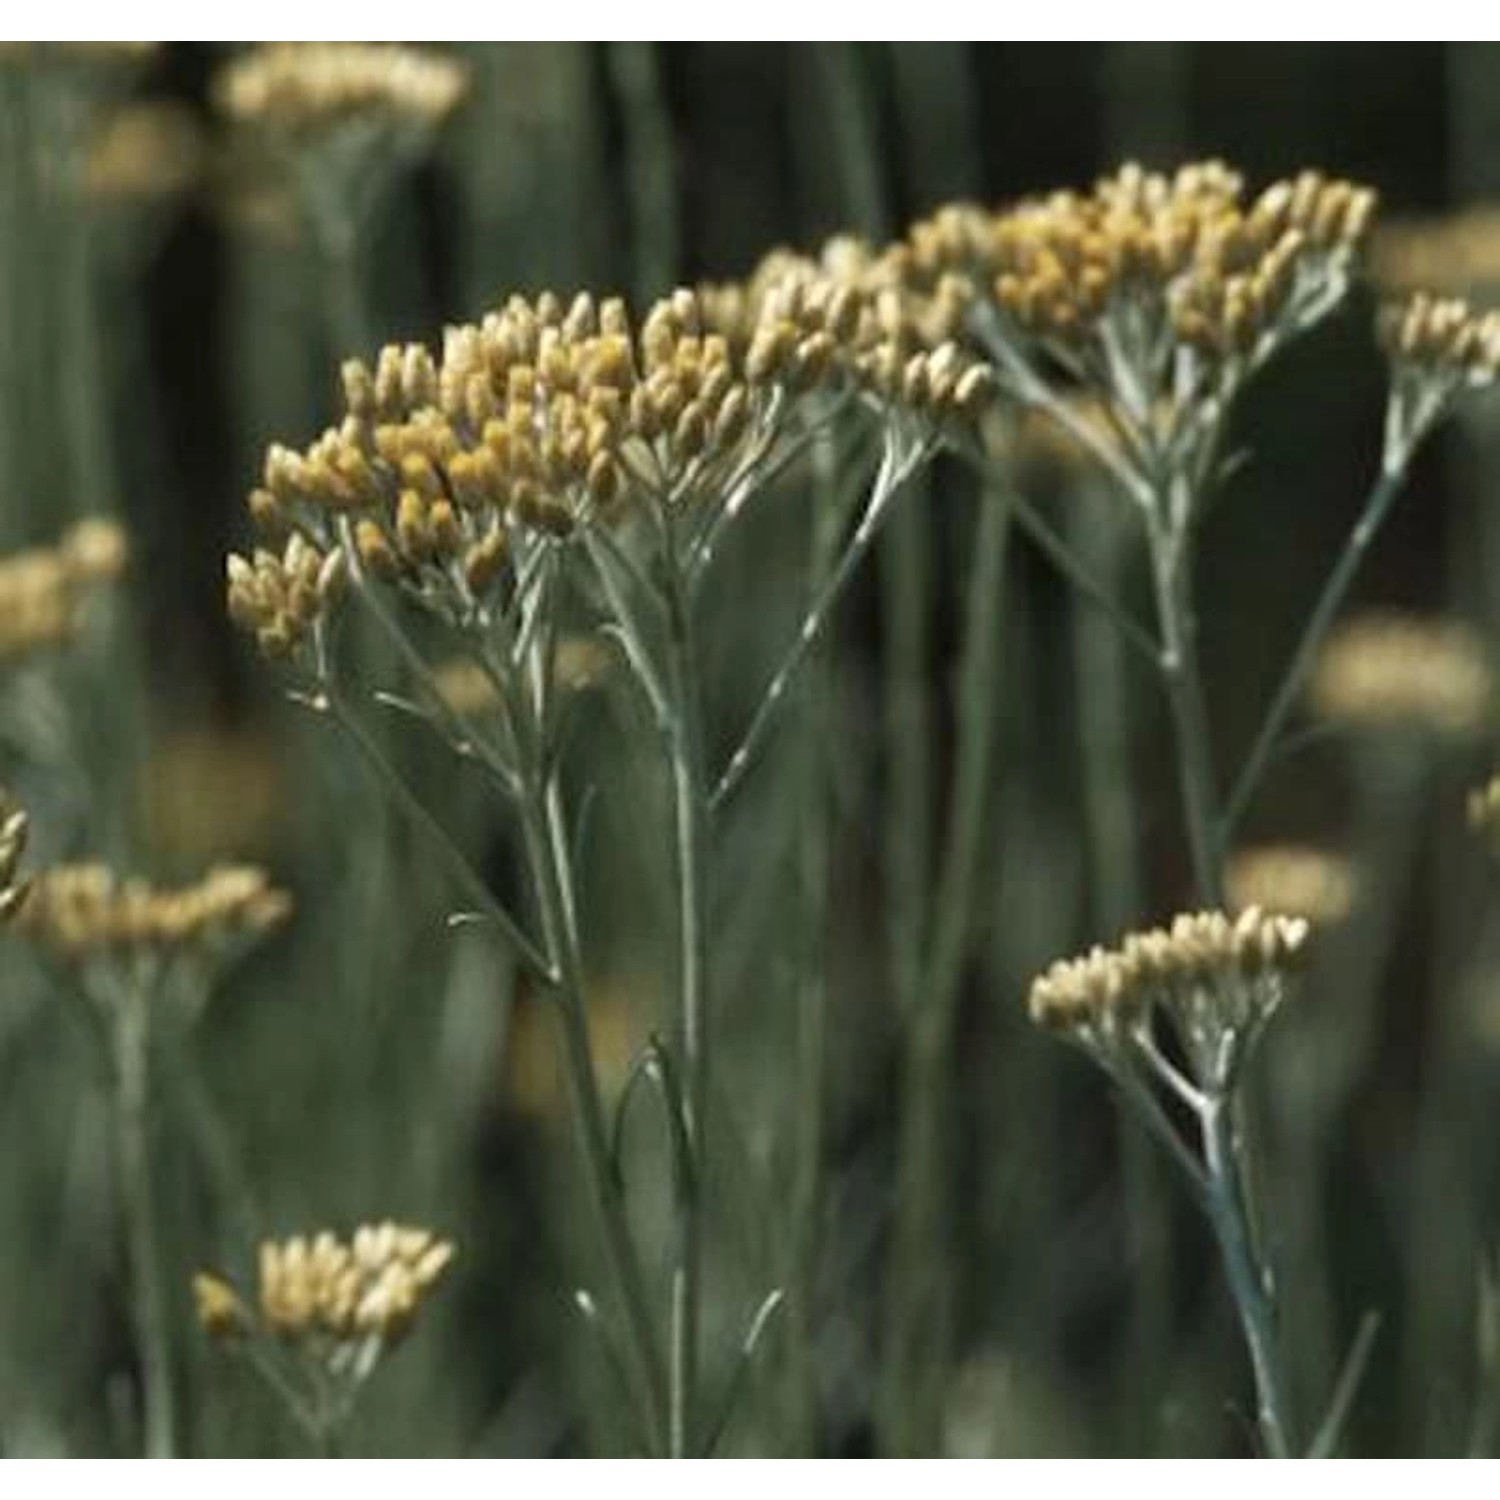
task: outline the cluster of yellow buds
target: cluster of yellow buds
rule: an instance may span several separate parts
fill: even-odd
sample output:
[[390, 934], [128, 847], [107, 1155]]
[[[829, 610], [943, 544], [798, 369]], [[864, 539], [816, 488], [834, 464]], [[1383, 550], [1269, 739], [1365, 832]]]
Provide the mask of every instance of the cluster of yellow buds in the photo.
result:
[[1150, 1045], [1149, 1019], [1158, 1010], [1169, 1016], [1205, 1084], [1224, 1084], [1224, 1070], [1232, 1065], [1283, 1001], [1289, 980], [1301, 964], [1311, 929], [1304, 919], [1264, 912], [1253, 906], [1233, 917], [1217, 910], [1179, 915], [1166, 927], [1130, 934], [1116, 950], [1097, 947], [1079, 958], [1057, 962], [1032, 983], [1027, 1004], [1033, 1020], [1045, 1028], [1062, 1031], [1105, 1057], [1120, 1057], [1130, 1045]]
[[316, 42], [264, 44], [234, 59], [221, 70], [215, 85], [219, 106], [232, 120], [303, 140], [353, 120], [387, 118], [399, 123], [436, 128], [453, 112], [468, 88], [468, 69], [457, 59], [400, 45]]
[[1310, 706], [1321, 719], [1361, 730], [1412, 729], [1443, 736], [1464, 737], [1480, 731], [1491, 717], [1494, 683], [1481, 638], [1469, 627], [1457, 621], [1382, 611], [1356, 617], [1332, 633], [1324, 644], [1309, 685]]
[[1231, 909], [1239, 912], [1253, 907], [1283, 916], [1303, 918], [1320, 928], [1338, 923], [1348, 916], [1356, 898], [1357, 880], [1349, 860], [1341, 855], [1305, 845], [1275, 844], [1244, 849], [1231, 856], [1225, 867], [1225, 883]]
[[1404, 301], [1383, 308], [1379, 326], [1383, 347], [1398, 372], [1409, 372], [1430, 378], [1447, 379], [1460, 386], [1479, 387], [1491, 385], [1500, 373], [1500, 312], [1477, 312], [1463, 299], [1438, 297], [1419, 291]]
[[182, 196], [196, 186], [206, 166], [206, 141], [192, 111], [181, 105], [160, 101], [128, 103], [111, 112], [96, 129], [82, 170], [85, 194], [98, 203], [157, 201]]
[[18, 659], [42, 648], [71, 641], [80, 627], [85, 603], [92, 589], [117, 578], [125, 565], [126, 545], [123, 531], [112, 521], [89, 519], [74, 525], [53, 548], [31, 548], [0, 559], [0, 659]]
[[658, 301], [637, 325], [620, 299], [514, 297], [478, 324], [448, 329], [440, 361], [418, 345], [385, 348], [372, 369], [353, 359], [343, 369], [346, 416], [301, 454], [274, 445], [248, 507], [261, 530], [287, 548], [229, 562], [231, 611], [273, 653], [294, 648], [330, 601], [338, 551], [376, 578], [397, 581], [452, 620], [504, 601], [522, 557], [581, 526], [619, 523], [642, 508], [720, 502], [770, 464], [779, 439], [792, 431], [800, 402], [856, 393], [892, 418], [892, 407], [925, 430], [973, 415], [990, 392], [989, 371], [953, 343], [924, 346], [897, 293], [856, 256], [838, 269], [786, 256], [742, 294], [681, 289]]
[[377, 1352], [398, 1342], [409, 1330], [424, 1300], [443, 1276], [454, 1256], [454, 1244], [429, 1230], [387, 1222], [360, 1226], [347, 1242], [329, 1231], [260, 1244], [258, 1262], [258, 1285], [254, 1311], [229, 1280], [205, 1271], [194, 1277], [194, 1293], [201, 1327], [215, 1339], [234, 1340], [265, 1331], [339, 1370], [372, 1344]]
[[284, 922], [291, 912], [291, 897], [273, 885], [265, 871], [253, 866], [217, 866], [193, 886], [166, 889], [138, 879], [122, 879], [103, 863], [95, 862], [49, 867], [36, 875], [14, 922], [17, 931], [65, 963], [77, 963], [147, 950], [165, 956], [189, 950], [208, 950], [238, 938], [256, 938]]
[[1408, 220], [1389, 223], [1377, 231], [1372, 246], [1372, 267], [1377, 283], [1392, 291], [1413, 291], [1436, 286], [1459, 289], [1468, 294], [1500, 285], [1500, 206], [1485, 203], [1435, 220]]
[[299, 532], [290, 535], [281, 553], [258, 548], [248, 560], [234, 553], [227, 558], [228, 610], [233, 621], [254, 635], [260, 647], [270, 658], [289, 656], [303, 644], [312, 628], [341, 594], [346, 574], [345, 554], [337, 550], [324, 551]]
[[1152, 382], [1145, 394], [1154, 396], [1172, 374], [1174, 348], [1189, 348], [1211, 367], [1256, 362], [1335, 303], [1348, 285], [1373, 222], [1377, 198], [1370, 189], [1308, 171], [1247, 198], [1242, 178], [1222, 163], [1207, 160], [1166, 175], [1127, 165], [1086, 193], [1060, 192], [990, 214], [963, 207], [949, 208], [910, 231], [907, 273], [933, 287], [954, 274], [968, 281], [970, 296], [999, 308], [1021, 333], [1057, 347], [1105, 382], [1121, 357]]

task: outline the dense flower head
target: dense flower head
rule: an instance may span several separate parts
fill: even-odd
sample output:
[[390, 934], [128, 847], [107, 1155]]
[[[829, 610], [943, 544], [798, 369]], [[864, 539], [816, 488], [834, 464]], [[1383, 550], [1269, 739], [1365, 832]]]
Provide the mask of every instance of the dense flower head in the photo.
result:
[[84, 190], [96, 203], [165, 199], [185, 193], [198, 183], [206, 163], [206, 142], [192, 110], [163, 100], [126, 103], [109, 114], [95, 130], [84, 166]]
[[347, 1241], [329, 1231], [260, 1244], [258, 1259], [258, 1280], [253, 1309], [230, 1282], [214, 1273], [200, 1272], [193, 1280], [200, 1325], [213, 1337], [234, 1340], [261, 1330], [294, 1344], [338, 1369], [366, 1345], [389, 1346], [407, 1334], [422, 1304], [445, 1273], [455, 1254], [453, 1243], [427, 1229], [387, 1222], [360, 1226]]
[[218, 104], [231, 119], [301, 139], [325, 132], [352, 120], [388, 118], [399, 123], [435, 127], [447, 118], [463, 99], [468, 83], [468, 69], [455, 58], [404, 46], [374, 43], [308, 42], [263, 44], [230, 61], [221, 71], [215, 85]]
[[1379, 326], [1382, 344], [1399, 373], [1448, 379], [1461, 386], [1482, 387], [1493, 384], [1500, 372], [1500, 312], [1474, 310], [1465, 300], [1418, 292], [1382, 309]]
[[160, 888], [140, 879], [122, 878], [101, 862], [51, 866], [36, 875], [15, 919], [15, 930], [65, 963], [81, 963], [99, 956], [122, 956], [134, 952], [152, 952], [166, 956], [191, 950], [208, 951], [234, 940], [258, 936], [283, 923], [291, 912], [290, 896], [273, 886], [266, 872], [255, 866], [217, 866], [195, 884], [178, 888]]
[[1337, 923], [1351, 912], [1358, 884], [1350, 861], [1342, 855], [1314, 847], [1294, 844], [1271, 844], [1243, 849], [1230, 856], [1225, 868], [1225, 884], [1232, 910], [1240, 911], [1253, 907], [1282, 916], [1303, 918], [1320, 927]]
[[295, 650], [337, 594], [339, 554], [377, 578], [397, 582], [451, 619], [504, 603], [522, 561], [549, 540], [567, 538], [581, 526], [619, 524], [652, 507], [672, 513], [702, 503], [722, 503], [734, 489], [753, 482], [798, 423], [822, 420], [836, 398], [851, 396], [925, 432], [969, 417], [989, 394], [988, 370], [952, 343], [929, 347], [860, 257], [835, 270], [787, 256], [736, 297], [722, 288], [678, 289], [636, 321], [618, 298], [513, 297], [479, 323], [448, 329], [439, 359], [423, 345], [388, 346], [371, 367], [352, 359], [343, 366], [345, 416], [301, 454], [276, 444], [267, 453], [262, 485], [250, 497], [251, 516], [279, 549], [229, 559], [230, 612], [273, 655]]
[[1447, 287], [1467, 293], [1500, 285], [1500, 205], [1480, 204], [1440, 218], [1396, 221], [1379, 228], [1372, 243], [1372, 267], [1377, 282], [1393, 291], [1414, 291], [1430, 287]]
[[75, 524], [54, 547], [34, 547], [0, 558], [0, 659], [13, 660], [73, 639], [80, 628], [88, 598], [96, 588], [117, 578], [126, 564], [126, 541], [122, 529], [114, 522], [95, 517]]
[[1165, 1013], [1204, 1077], [1217, 1077], [1233, 1056], [1246, 1048], [1283, 1000], [1289, 979], [1301, 965], [1311, 929], [1306, 920], [1248, 908], [1233, 917], [1217, 910], [1179, 915], [1168, 926], [1130, 934], [1117, 949], [1094, 948], [1078, 958], [1056, 962], [1032, 983], [1027, 1005], [1033, 1020], [1048, 1029], [1063, 1031], [1102, 1055], [1121, 1055], [1148, 1030], [1156, 1012]]
[[1308, 170], [1248, 198], [1241, 176], [1219, 161], [1186, 164], [1169, 176], [1128, 164], [1086, 192], [1062, 191], [989, 214], [967, 206], [949, 206], [908, 234], [904, 269], [916, 284], [937, 288], [960, 278], [971, 300], [997, 308], [1013, 328], [1099, 375], [1126, 361], [1164, 384], [1172, 376], [1176, 349], [1188, 349], [1210, 366], [1256, 361], [1335, 303], [1347, 285], [1373, 221], [1377, 198], [1370, 189]]
[[1366, 730], [1409, 728], [1446, 736], [1467, 736], [1481, 729], [1490, 717], [1494, 684], [1482, 641], [1472, 629], [1461, 622], [1393, 612], [1377, 612], [1356, 617], [1328, 636], [1308, 687], [1312, 710], [1324, 720]]

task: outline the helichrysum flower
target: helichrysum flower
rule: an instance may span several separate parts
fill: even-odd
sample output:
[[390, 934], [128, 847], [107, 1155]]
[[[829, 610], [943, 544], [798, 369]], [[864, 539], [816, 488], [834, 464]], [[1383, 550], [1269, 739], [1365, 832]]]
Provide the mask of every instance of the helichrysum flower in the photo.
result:
[[125, 535], [115, 522], [91, 518], [75, 525], [55, 547], [29, 549], [0, 558], [0, 661], [21, 659], [45, 648], [67, 643], [79, 632], [90, 591], [118, 577], [126, 561]]
[[1465, 392], [1492, 387], [1500, 375], [1500, 312], [1477, 310], [1461, 299], [1420, 292], [1381, 308], [1378, 324], [1380, 340], [1391, 369], [1391, 398], [1387, 425], [1385, 464], [1388, 471], [1398, 469], [1428, 429]]
[[953, 205], [909, 231], [901, 267], [911, 284], [1000, 319], [992, 334], [1039, 345], [1148, 429], [1161, 399], [1220, 397], [1285, 341], [1325, 314], [1343, 296], [1356, 269], [1375, 213], [1376, 195], [1368, 188], [1308, 171], [1248, 197], [1242, 177], [1219, 161], [1205, 161], [1162, 175], [1130, 163], [1086, 192], [1059, 192], [993, 212]]
[[1364, 731], [1405, 729], [1452, 737], [1470, 736], [1487, 724], [1492, 708], [1493, 680], [1481, 639], [1461, 622], [1388, 612], [1357, 617], [1330, 634], [1324, 645], [1308, 688], [1312, 710], [1325, 721]]
[[194, 1277], [194, 1296], [200, 1324], [210, 1336], [225, 1342], [268, 1336], [337, 1378], [356, 1384], [366, 1377], [381, 1355], [407, 1335], [424, 1303], [446, 1272], [455, 1254], [453, 1243], [429, 1230], [388, 1222], [360, 1226], [347, 1241], [327, 1230], [317, 1234], [263, 1242], [259, 1248], [257, 1283], [253, 1294], [242, 1294], [228, 1279], [207, 1271]]
[[284, 922], [292, 910], [289, 895], [274, 886], [265, 871], [253, 866], [217, 866], [194, 885], [177, 888], [156, 887], [142, 880], [121, 878], [102, 862], [53, 866], [38, 873], [14, 924], [16, 931], [67, 964], [79, 964], [97, 960], [126, 960], [139, 953], [168, 958], [185, 954], [210, 955], [264, 934]]
[[1134, 1057], [1155, 1049], [1153, 1023], [1163, 1019], [1175, 1033], [1202, 1088], [1226, 1092], [1251, 1045], [1282, 1002], [1304, 955], [1311, 928], [1304, 919], [1265, 913], [1253, 906], [1233, 917], [1217, 911], [1179, 915], [1168, 927], [1130, 934], [1115, 950], [1097, 947], [1080, 957], [1055, 963], [1032, 983], [1027, 1005], [1034, 1021], [1078, 1041], [1109, 1066], [1129, 1065]]
[[420, 344], [385, 348], [372, 369], [354, 359], [344, 365], [345, 418], [302, 453], [273, 445], [249, 509], [280, 549], [228, 560], [230, 613], [272, 654], [295, 653], [337, 597], [341, 555], [366, 576], [400, 585], [410, 597], [454, 625], [505, 605], [528, 558], [586, 526], [627, 524], [653, 506], [675, 514], [718, 503], [772, 464], [780, 440], [839, 396], [851, 397], [924, 435], [971, 415], [989, 394], [988, 370], [953, 344], [924, 348], [900, 317], [897, 294], [864, 279], [859, 265], [840, 274], [801, 260], [761, 279], [744, 298], [682, 289], [657, 302], [637, 325], [619, 299], [512, 298], [480, 323], [448, 330], [440, 360]]
[[1430, 287], [1447, 287], [1467, 295], [1500, 285], [1500, 205], [1479, 204], [1439, 218], [1396, 221], [1379, 227], [1372, 243], [1371, 265], [1377, 282], [1388, 290], [1410, 292]]
[[435, 128], [460, 104], [468, 85], [468, 70], [461, 61], [435, 52], [390, 44], [312, 42], [264, 44], [228, 62], [216, 81], [216, 98], [225, 115], [238, 122], [303, 141], [353, 122], [388, 119], [399, 124]]
[[1313, 847], [1291, 844], [1278, 844], [1247, 848], [1232, 855], [1226, 863], [1225, 884], [1231, 908], [1237, 911], [1253, 908], [1289, 917], [1301, 917], [1318, 927], [1333, 925], [1348, 916], [1357, 893], [1357, 882], [1350, 862], [1341, 855]]
[[202, 131], [192, 110], [160, 100], [125, 104], [106, 117], [95, 131], [84, 166], [84, 190], [97, 203], [157, 201], [182, 196], [196, 186], [204, 167], [206, 149]]

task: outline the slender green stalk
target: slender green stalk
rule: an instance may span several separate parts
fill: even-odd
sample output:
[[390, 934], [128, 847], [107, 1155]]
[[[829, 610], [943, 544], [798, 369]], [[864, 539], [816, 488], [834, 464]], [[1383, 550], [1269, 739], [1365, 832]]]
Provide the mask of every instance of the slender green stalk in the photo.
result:
[[572, 915], [575, 903], [566, 890], [567, 871], [559, 868], [555, 826], [558, 806], [535, 776], [527, 776], [520, 814], [528, 865], [532, 872], [545, 949], [558, 976], [557, 997], [570, 1099], [589, 1190], [604, 1241], [606, 1265], [626, 1328], [626, 1355], [652, 1447], [659, 1451], [666, 1435], [665, 1389], [649, 1304], [618, 1184], [611, 1168], [610, 1140], [590, 1053], [581, 954]]
[[1258, 1401], [1258, 1422], [1268, 1456], [1285, 1459], [1293, 1454], [1291, 1416], [1276, 1340], [1275, 1311], [1266, 1275], [1258, 1262], [1242, 1177], [1242, 1147], [1236, 1136], [1233, 1098], [1210, 1096], [1203, 1100], [1200, 1122], [1207, 1179], [1206, 1205], [1252, 1362]]
[[926, 1456], [936, 1451], [951, 1332], [947, 1266], [952, 1214], [952, 1075], [955, 1022], [978, 898], [993, 782], [1004, 602], [1004, 572], [1012, 517], [1006, 496], [987, 490], [980, 497], [957, 683], [957, 744], [954, 789], [937, 880], [930, 938], [919, 943], [916, 1003], [907, 1014], [909, 1033], [903, 1084], [892, 1292], [888, 1300], [891, 1321], [884, 1423], [888, 1450]]
[[674, 1457], [695, 1457], [700, 1409], [698, 1382], [702, 1241], [700, 1193], [706, 1160], [706, 1116], [710, 1064], [707, 956], [707, 901], [708, 809], [703, 764], [699, 670], [690, 607], [677, 557], [668, 558], [668, 630], [673, 708], [666, 730], [672, 789], [679, 932], [679, 1022], [682, 1065], [686, 1076], [685, 1123], [693, 1163], [683, 1186], [686, 1201], [679, 1204], [679, 1254], [673, 1282], [670, 1436], [669, 1453]]
[[1248, 807], [1281, 740], [1285, 726], [1325, 636], [1344, 601], [1367, 552], [1405, 481], [1405, 466], [1385, 468], [1367, 496], [1360, 515], [1322, 589], [1224, 807], [1215, 839], [1220, 850], [1226, 849], [1243, 814]]
[[1153, 569], [1162, 641], [1161, 670], [1173, 725], [1186, 828], [1199, 898], [1206, 906], [1221, 907], [1224, 903], [1221, 863], [1217, 842], [1216, 793], [1207, 715], [1197, 651], [1195, 610], [1192, 599], [1192, 578], [1187, 547], [1159, 536], [1152, 536]]
[[[791, 1214], [793, 1247], [788, 1316], [790, 1356], [790, 1452], [808, 1457], [820, 1453], [821, 1424], [814, 1306], [821, 1258], [827, 1097], [828, 1007], [826, 933], [832, 824], [827, 738], [832, 720], [833, 681], [827, 654], [817, 651], [809, 661], [804, 679], [799, 795], [796, 801], [796, 835], [803, 944], [796, 989], [796, 1030], [795, 1141]], [[835, 450], [827, 433], [815, 443], [812, 454], [816, 484], [810, 526], [808, 580], [810, 599], [820, 594], [837, 556], [840, 511]]]
[[672, 125], [662, 88], [658, 43], [622, 40], [605, 44], [609, 68], [622, 108], [635, 289], [643, 305], [669, 290], [677, 274], [680, 234], [675, 177]]
[[792, 682], [820, 637], [834, 607], [873, 542], [893, 502], [925, 456], [925, 449], [906, 450], [901, 439], [887, 436], [886, 451], [855, 534], [804, 617], [796, 638], [783, 658], [762, 695], [750, 725], [714, 787], [710, 803], [715, 812], [729, 800], [752, 767], [777, 721]]
[[149, 996], [132, 987], [117, 995], [113, 1023], [117, 1146], [122, 1210], [125, 1216], [134, 1323], [142, 1376], [144, 1453], [147, 1458], [175, 1457], [175, 1413], [162, 1264], [156, 1224], [149, 1136]]

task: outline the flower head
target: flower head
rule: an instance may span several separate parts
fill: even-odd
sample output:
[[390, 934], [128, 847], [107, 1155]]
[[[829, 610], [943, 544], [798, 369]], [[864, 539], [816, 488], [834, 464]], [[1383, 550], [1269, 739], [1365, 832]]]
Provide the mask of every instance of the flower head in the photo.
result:
[[304, 141], [351, 123], [374, 119], [434, 129], [454, 111], [467, 91], [468, 71], [460, 61], [437, 53], [397, 45], [331, 42], [264, 44], [228, 62], [216, 80], [216, 97], [224, 113], [237, 122]]
[[1349, 861], [1340, 855], [1312, 847], [1292, 844], [1278, 844], [1247, 848], [1232, 855], [1226, 864], [1225, 883], [1232, 909], [1242, 911], [1252, 907], [1289, 917], [1303, 918], [1321, 928], [1347, 918], [1357, 894], [1356, 878]]
[[119, 959], [146, 952], [169, 958], [183, 953], [213, 954], [263, 935], [286, 920], [292, 907], [288, 895], [274, 886], [265, 871], [253, 866], [218, 865], [194, 885], [177, 888], [156, 887], [142, 880], [121, 878], [103, 863], [49, 866], [38, 874], [14, 924], [16, 931], [67, 964]]
[[1356, 617], [1328, 636], [1308, 687], [1313, 712], [1327, 721], [1370, 732], [1409, 729], [1449, 738], [1471, 736], [1487, 723], [1493, 703], [1493, 680], [1481, 639], [1461, 622], [1384, 611]]
[[255, 1295], [243, 1296], [231, 1281], [215, 1273], [199, 1272], [193, 1282], [200, 1326], [220, 1342], [268, 1336], [334, 1378], [355, 1386], [367, 1376], [382, 1354], [405, 1338], [425, 1301], [447, 1271], [455, 1252], [452, 1242], [427, 1229], [386, 1222], [358, 1227], [347, 1241], [329, 1231], [264, 1242], [259, 1247]]
[[26, 549], [0, 558], [0, 661], [24, 659], [46, 648], [72, 641], [82, 625], [86, 603], [96, 588], [117, 578], [125, 565], [126, 540], [117, 523], [97, 518], [78, 522], [54, 547]]
[[1252, 906], [1233, 918], [1217, 910], [1179, 915], [1166, 927], [1130, 934], [1116, 950], [1097, 947], [1079, 958], [1057, 962], [1032, 983], [1027, 1005], [1037, 1024], [1065, 1033], [1106, 1062], [1123, 1065], [1155, 1049], [1154, 1026], [1159, 1018], [1172, 1028], [1204, 1089], [1226, 1090], [1262, 1028], [1281, 1004], [1304, 955], [1310, 929], [1305, 919], [1267, 914]]

